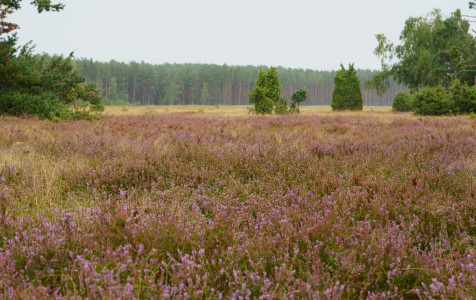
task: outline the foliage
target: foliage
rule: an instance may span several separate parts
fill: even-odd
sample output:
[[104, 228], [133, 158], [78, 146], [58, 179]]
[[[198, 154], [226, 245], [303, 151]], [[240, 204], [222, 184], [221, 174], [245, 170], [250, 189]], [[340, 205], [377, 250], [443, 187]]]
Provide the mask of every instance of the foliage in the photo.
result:
[[445, 88], [449, 86], [452, 79], [458, 79], [473, 85], [476, 72], [469, 67], [476, 62], [476, 53], [474, 49], [475, 38], [469, 32], [470, 27], [468, 21], [463, 19], [460, 10], [455, 11], [451, 16], [444, 18], [439, 10], [435, 10], [425, 17], [411, 17], [406, 20], [404, 28], [400, 35], [400, 44], [396, 45], [388, 40], [384, 34], [376, 34], [378, 45], [373, 52], [381, 59], [382, 71], [379, 75], [373, 77], [371, 81], [367, 82], [366, 86], [376, 88], [379, 93], [386, 91], [391, 77], [395, 78], [398, 82], [407, 86], [414, 92], [424, 86], [434, 86], [441, 85]]
[[398, 93], [397, 93], [395, 97], [393, 102], [392, 109], [394, 111], [403, 112], [407, 112], [412, 110], [412, 107], [411, 98], [408, 92], [406, 91], [402, 91]]
[[174, 81], [171, 81], [167, 86], [166, 91], [165, 89], [165, 94], [164, 98], [165, 104], [170, 105], [174, 105], [178, 103], [180, 99], [181, 91], [181, 86]]
[[[4, 21], [7, 15], [20, 8], [20, 1], [3, 1], [0, 5], [1, 28], [0, 33], [0, 113], [12, 114], [17, 116], [28, 115], [36, 115], [43, 119], [59, 120], [73, 118], [92, 118], [91, 112], [97, 112], [103, 109], [101, 97], [94, 84], [84, 82], [84, 78], [80, 76], [74, 65], [73, 54], [65, 58], [61, 56], [33, 55], [33, 48], [28, 44], [20, 48], [16, 46], [17, 40], [16, 34], [5, 37], [1, 35], [7, 33], [17, 28], [17, 25]], [[52, 4], [50, 0], [31, 2], [37, 6], [39, 12], [52, 10], [57, 11], [63, 8], [63, 4]]]
[[264, 88], [256, 86], [256, 87], [251, 90], [248, 94], [249, 99], [250, 103], [254, 105], [254, 112], [258, 114], [268, 114], [272, 113], [274, 104], [274, 102], [269, 98], [267, 96], [268, 91]]
[[286, 99], [282, 97], [280, 97], [278, 101], [275, 104], [274, 110], [275, 114], [280, 115], [287, 114], [290, 112], [288, 106]]
[[353, 64], [349, 64], [349, 69], [345, 71], [345, 67], [341, 63], [341, 70], [336, 72], [335, 81], [335, 87], [332, 96], [332, 106], [331, 104], [333, 110], [362, 110], [363, 103], [362, 98], [360, 87], [360, 81], [356, 75], [356, 71]]
[[449, 88], [448, 91], [452, 100], [454, 106], [453, 111], [455, 113], [467, 113], [476, 112], [476, 86], [469, 87], [466, 83], [462, 83], [458, 80], [455, 80]]
[[452, 113], [454, 105], [450, 96], [447, 91], [444, 90], [441, 85], [434, 87], [430, 87], [428, 86], [423, 88], [418, 92], [412, 95], [413, 108], [416, 114], [425, 115], [432, 115], [436, 116], [443, 115], [448, 115]]
[[16, 37], [14, 35], [5, 42], [0, 43], [0, 112], [19, 116], [27, 114], [50, 119], [67, 119], [73, 117], [84, 116], [91, 112], [101, 111], [103, 107], [100, 95], [96, 90], [94, 84], [86, 84], [74, 67], [72, 54], [68, 57], [57, 56], [51, 57], [44, 55], [33, 55], [32, 48], [27, 45], [19, 49], [15, 48]]
[[[425, 87], [412, 94], [411, 109], [415, 111], [416, 114], [427, 115], [446, 115], [451, 114], [455, 115], [476, 112], [476, 86], [470, 86], [457, 80], [454, 80], [448, 89], [443, 89], [441, 85], [434, 87]], [[402, 103], [405, 101], [395, 99], [394, 106], [397, 102]]]
[[257, 84], [257, 86], [264, 88], [266, 88], [267, 91], [266, 96], [270, 99], [276, 104], [280, 101], [281, 97], [280, 95], [281, 91], [281, 86], [278, 75], [277, 70], [275, 67], [270, 67], [267, 71], [265, 78], [264, 86], [258, 79]]
[[200, 95], [200, 103], [203, 105], [208, 105], [209, 103], [209, 94], [208, 85], [207, 83], [203, 83], [203, 84]]
[[291, 109], [299, 111], [299, 109], [300, 103], [304, 102], [307, 98], [307, 90], [301, 89], [299, 90], [297, 90], [291, 97]]
[[284, 114], [288, 113], [288, 109], [286, 99], [280, 96], [281, 87], [277, 71], [275, 67], [270, 67], [267, 72], [261, 69], [258, 73], [255, 86], [248, 94], [250, 103], [254, 105], [254, 112], [258, 114], [271, 114], [273, 111], [277, 114]]

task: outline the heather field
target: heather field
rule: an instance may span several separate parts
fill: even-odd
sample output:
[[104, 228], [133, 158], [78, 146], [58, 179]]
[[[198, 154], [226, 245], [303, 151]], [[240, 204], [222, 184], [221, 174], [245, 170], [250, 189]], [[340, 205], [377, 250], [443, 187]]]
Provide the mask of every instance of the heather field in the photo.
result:
[[151, 107], [149, 112], [131, 108], [108, 108], [101, 120], [56, 123], [29, 119], [0, 118], [0, 299], [36, 298], [243, 299], [322, 299], [476, 298], [476, 120], [466, 117], [416, 117], [410, 114], [396, 114], [382, 108], [355, 113], [334, 113], [326, 110], [304, 111], [300, 116], [249, 116], [244, 107], [238, 112], [213, 114], [215, 107], [156, 112], [162, 109]]

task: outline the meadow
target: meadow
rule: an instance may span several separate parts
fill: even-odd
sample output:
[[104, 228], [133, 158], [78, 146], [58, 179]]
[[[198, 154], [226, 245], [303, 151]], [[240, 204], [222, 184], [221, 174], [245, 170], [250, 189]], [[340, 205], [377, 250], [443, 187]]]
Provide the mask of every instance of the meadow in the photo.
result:
[[0, 299], [56, 298], [191, 299], [325, 299], [476, 298], [476, 120], [465, 117], [419, 117], [406, 113], [393, 113], [387, 108], [367, 108], [362, 112], [333, 112], [328, 108], [301, 108], [301, 115], [273, 116], [248, 115], [246, 107], [108, 107], [99, 121], [56, 122], [0, 117]]

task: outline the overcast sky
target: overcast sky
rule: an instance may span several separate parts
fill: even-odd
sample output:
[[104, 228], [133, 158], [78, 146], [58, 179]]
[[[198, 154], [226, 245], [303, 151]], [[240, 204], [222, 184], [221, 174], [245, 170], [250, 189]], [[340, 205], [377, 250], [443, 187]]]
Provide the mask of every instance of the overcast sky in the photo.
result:
[[142, 61], [156, 64], [165, 63], [204, 63], [236, 65], [266, 65], [325, 70], [338, 69], [340, 64], [355, 63], [357, 68], [380, 69], [379, 60], [372, 54], [376, 44], [375, 34], [383, 33], [396, 42], [407, 17], [424, 15], [437, 7], [446, 15], [460, 7], [464, 14], [476, 15], [476, 11], [467, 9], [469, 0], [330, 0], [139, 0], [132, 1], [118, 0], [64, 0], [66, 9], [58, 13], [46, 13], [38, 14], [28, 1], [23, 1], [23, 8], [12, 15], [9, 20], [19, 23], [21, 28], [18, 32], [21, 44], [33, 39], [37, 51], [53, 54], [67, 54], [74, 50], [76, 56], [102, 61]]

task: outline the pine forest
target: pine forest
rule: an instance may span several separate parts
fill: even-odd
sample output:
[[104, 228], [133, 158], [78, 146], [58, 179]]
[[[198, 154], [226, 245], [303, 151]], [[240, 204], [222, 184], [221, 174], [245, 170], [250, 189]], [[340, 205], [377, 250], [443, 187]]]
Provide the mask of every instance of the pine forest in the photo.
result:
[[[79, 59], [75, 62], [80, 73], [87, 81], [95, 83], [102, 94], [106, 105], [125, 105], [129, 104], [146, 105], [249, 105], [247, 94], [254, 86], [258, 71], [267, 67], [251, 66], [236, 66], [200, 64], [168, 64], [154, 65], [142, 62], [123, 63], [112, 60], [108, 62], [97, 62], [90, 59]], [[289, 101], [293, 92], [299, 89], [307, 89], [309, 98], [302, 105], [330, 105], [334, 86], [335, 71], [319, 71], [277, 67], [278, 72], [282, 87], [282, 95]], [[391, 82], [390, 89], [380, 97], [374, 89], [364, 89], [364, 83], [378, 73], [377, 71], [358, 69], [357, 74], [360, 80], [364, 105], [385, 106], [391, 106], [395, 95], [400, 91], [405, 90], [405, 86]]]

